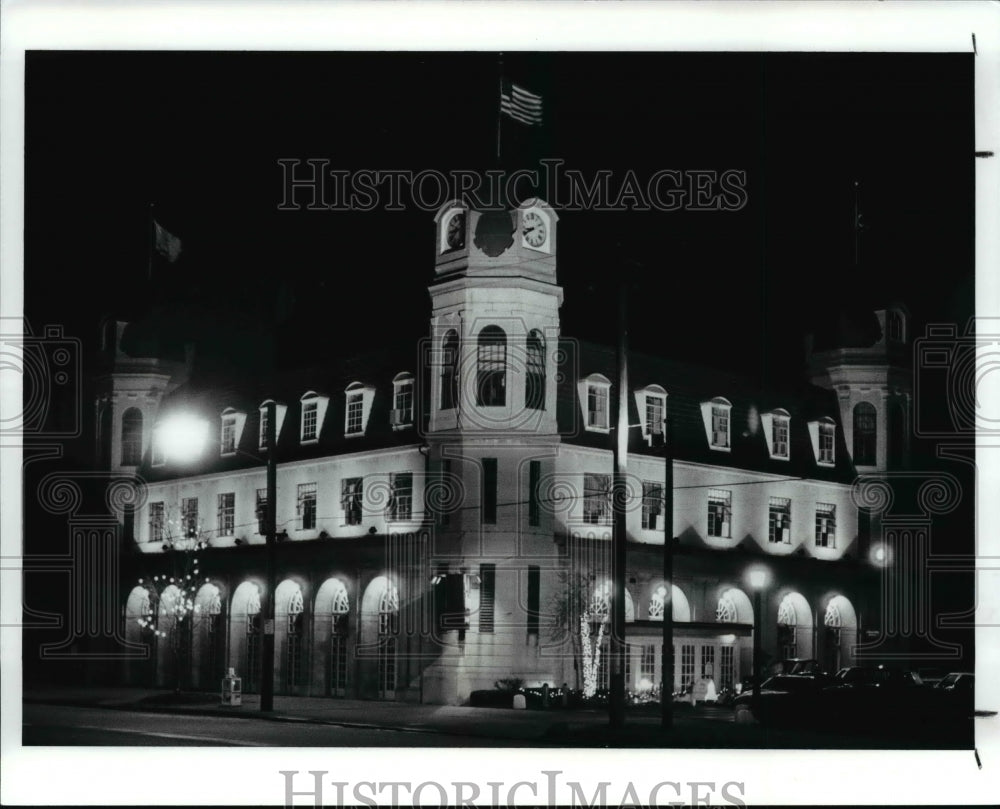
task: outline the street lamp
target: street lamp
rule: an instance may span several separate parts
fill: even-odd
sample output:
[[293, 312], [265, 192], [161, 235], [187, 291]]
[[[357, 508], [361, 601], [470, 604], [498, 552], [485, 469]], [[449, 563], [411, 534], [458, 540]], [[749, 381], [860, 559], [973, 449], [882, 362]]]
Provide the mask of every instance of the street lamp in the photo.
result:
[[770, 573], [767, 569], [761, 566], [756, 566], [749, 569], [747, 573], [747, 581], [754, 594], [753, 663], [753, 684], [752, 703], [755, 713], [759, 702], [761, 675], [760, 670], [762, 659], [762, 593], [769, 583]]

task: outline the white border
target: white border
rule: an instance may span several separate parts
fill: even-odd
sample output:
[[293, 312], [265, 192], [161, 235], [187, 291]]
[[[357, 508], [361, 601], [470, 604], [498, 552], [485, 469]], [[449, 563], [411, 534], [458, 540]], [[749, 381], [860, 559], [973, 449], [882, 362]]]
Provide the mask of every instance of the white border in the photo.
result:
[[[984, 2], [734, 3], [438, 3], [141, 2], [11, 2], [0, 8], [0, 178], [0, 316], [20, 317], [22, 309], [23, 156], [24, 54], [25, 49], [346, 50], [656, 50], [969, 52], [976, 33], [976, 149], [999, 151], [1000, 69], [1000, 5]], [[563, 770], [562, 782], [575, 778], [592, 785], [602, 778], [649, 784], [662, 780], [744, 781], [746, 803], [988, 803], [996, 800], [1000, 757], [999, 720], [976, 722], [981, 770], [969, 752], [857, 753], [832, 751], [772, 754], [766, 751], [496, 751], [452, 750], [446, 757], [410, 750], [398, 757], [387, 750], [256, 749], [20, 748], [20, 633], [2, 630], [3, 757], [2, 804], [167, 803], [278, 804], [284, 799], [279, 769], [330, 771], [329, 780], [492, 780], [541, 779], [541, 769]], [[996, 225], [1000, 218], [1000, 158], [977, 161], [977, 316], [1000, 316], [1000, 255]], [[3, 557], [20, 556], [20, 452], [0, 450], [4, 506], [0, 511]], [[981, 463], [978, 523], [981, 528], [979, 557], [1000, 556], [992, 529], [997, 523], [998, 465]], [[979, 703], [1000, 707], [998, 632], [995, 628], [977, 630], [978, 669], [993, 675], [978, 677]], [[980, 614], [996, 625], [1000, 588], [981, 575]], [[20, 613], [19, 577], [5, 572], [1, 598], [4, 617]], [[20, 390], [8, 374], [4, 379], [0, 415], [20, 406]]]

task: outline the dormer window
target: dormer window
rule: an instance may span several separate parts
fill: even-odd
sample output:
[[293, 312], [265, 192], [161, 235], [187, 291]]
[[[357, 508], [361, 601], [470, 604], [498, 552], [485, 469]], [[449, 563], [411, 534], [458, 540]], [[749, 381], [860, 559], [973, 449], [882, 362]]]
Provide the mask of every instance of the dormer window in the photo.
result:
[[359, 382], [354, 382], [348, 386], [345, 392], [345, 437], [356, 437], [364, 435], [370, 413], [374, 393], [374, 389]]
[[246, 419], [246, 414], [239, 412], [232, 408], [228, 408], [221, 414], [220, 439], [220, 454], [224, 456], [235, 454], [239, 445]]
[[825, 417], [817, 421], [809, 422], [809, 431], [815, 457], [819, 465], [831, 466], [835, 465], [835, 424], [831, 418]]
[[394, 378], [393, 408], [390, 415], [390, 421], [393, 429], [399, 429], [413, 425], [414, 403], [414, 379], [412, 374], [406, 373], [401, 373]]
[[611, 382], [601, 374], [592, 374], [581, 383], [581, 389], [585, 418], [585, 427], [588, 431], [609, 432], [609, 404]]
[[769, 453], [772, 459], [789, 460], [789, 444], [790, 416], [787, 410], [777, 409], [762, 415], [761, 420]]
[[[268, 407], [274, 400], [267, 400], [260, 405], [259, 410], [260, 417], [259, 424], [259, 448], [265, 451], [268, 447]], [[286, 405], [274, 402], [276, 415], [275, 434], [275, 441], [279, 439], [287, 407]]]
[[710, 448], [714, 450], [729, 452], [731, 447], [730, 428], [731, 403], [726, 399], [719, 396], [711, 400], [702, 403], [702, 416]]
[[667, 395], [665, 390], [657, 385], [650, 385], [636, 392], [636, 404], [638, 411], [642, 416], [642, 428], [643, 436], [650, 445], [662, 445], [665, 428], [666, 404]]
[[328, 397], [319, 395], [313, 391], [309, 391], [300, 398], [301, 406], [300, 439], [303, 444], [314, 443], [318, 440], [328, 405]]

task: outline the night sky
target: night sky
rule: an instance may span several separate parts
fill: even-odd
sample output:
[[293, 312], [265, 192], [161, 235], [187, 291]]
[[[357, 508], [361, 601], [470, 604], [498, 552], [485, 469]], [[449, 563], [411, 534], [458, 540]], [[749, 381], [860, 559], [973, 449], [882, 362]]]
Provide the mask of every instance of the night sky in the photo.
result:
[[[71, 53], [28, 54], [26, 105], [26, 314], [35, 329], [57, 322], [92, 347], [100, 317], [115, 312], [145, 324], [130, 335], [137, 344], [176, 352], [184, 341], [198, 342], [199, 356], [225, 370], [253, 369], [271, 345], [282, 367], [422, 336], [427, 328], [434, 234], [432, 214], [419, 210], [354, 212], [278, 211], [282, 190], [281, 158], [322, 158], [338, 169], [483, 169], [495, 167], [499, 54]], [[611, 341], [614, 320], [607, 297], [623, 267], [635, 267], [630, 339], [634, 348], [685, 358], [774, 380], [801, 375], [803, 333], [828, 327], [845, 308], [864, 311], [893, 298], [907, 302], [916, 321], [964, 321], [973, 312], [973, 98], [972, 55], [788, 54], [504, 54], [502, 73], [545, 97], [545, 125], [536, 131], [505, 123], [506, 167], [536, 167], [537, 157], [557, 158], [584, 172], [713, 169], [746, 171], [748, 203], [740, 212], [562, 212], [559, 224], [559, 278], [567, 293], [562, 313], [564, 335]], [[178, 263], [155, 268], [152, 285], [147, 281], [148, 203], [156, 202], [156, 219], [184, 241]], [[865, 223], [860, 268], [854, 267], [853, 180], [860, 179]]]

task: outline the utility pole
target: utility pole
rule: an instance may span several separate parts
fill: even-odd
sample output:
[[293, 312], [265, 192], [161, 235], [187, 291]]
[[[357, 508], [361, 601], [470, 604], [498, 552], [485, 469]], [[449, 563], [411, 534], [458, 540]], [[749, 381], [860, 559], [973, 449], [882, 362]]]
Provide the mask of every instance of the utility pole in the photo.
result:
[[627, 483], [626, 479], [629, 430], [628, 425], [627, 320], [628, 278], [620, 280], [618, 299], [617, 376], [618, 401], [616, 429], [612, 433], [614, 479], [612, 495], [613, 517], [612, 550], [613, 594], [611, 601], [612, 632], [610, 648], [612, 659], [609, 707], [609, 719], [612, 727], [624, 726], [625, 698], [625, 662], [626, 654], [625, 631], [625, 593], [627, 554], [626, 517]]
[[672, 689], [674, 664], [673, 645], [672, 591], [673, 587], [673, 514], [674, 508], [673, 479], [672, 419], [670, 414], [668, 400], [664, 434], [665, 462], [664, 485], [664, 523], [663, 575], [666, 591], [664, 598], [661, 667], [662, 671], [661, 684], [661, 724], [663, 728], [672, 728], [673, 708]]
[[273, 711], [274, 681], [276, 594], [276, 499], [276, 403], [272, 400], [267, 403], [267, 428], [266, 432], [267, 452], [266, 476], [267, 498], [266, 546], [267, 588], [265, 599], [266, 607], [264, 619], [261, 662], [262, 668], [260, 709], [263, 713]]

